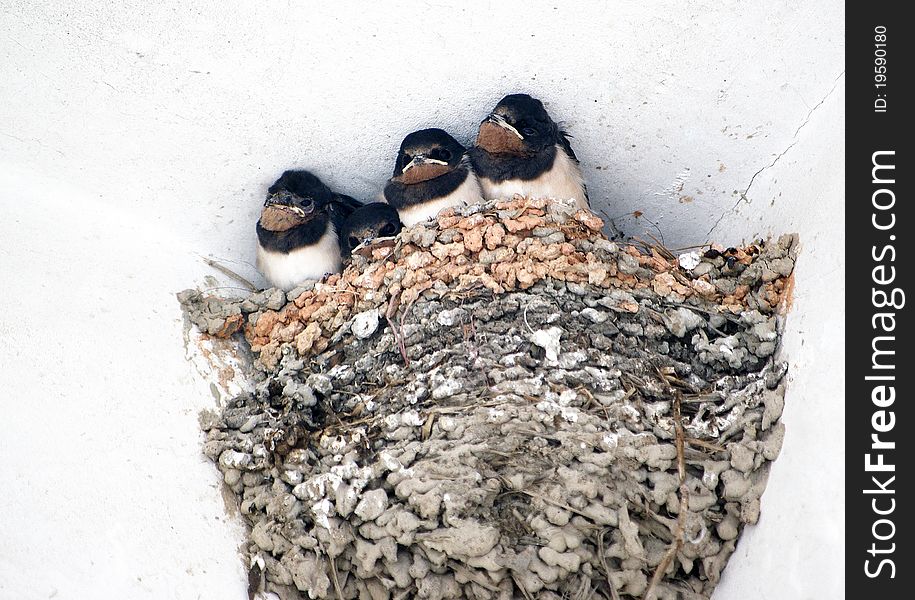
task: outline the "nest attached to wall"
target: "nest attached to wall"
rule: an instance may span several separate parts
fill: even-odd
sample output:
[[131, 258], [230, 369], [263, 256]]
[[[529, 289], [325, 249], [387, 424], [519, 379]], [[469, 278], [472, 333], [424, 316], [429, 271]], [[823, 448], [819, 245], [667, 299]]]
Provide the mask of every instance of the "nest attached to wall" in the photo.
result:
[[797, 249], [796, 237], [675, 257], [659, 246], [621, 246], [602, 237], [600, 218], [562, 203], [518, 198], [442, 212], [437, 220], [404, 230], [394, 242], [370, 248], [341, 274], [290, 292], [269, 290], [235, 301], [189, 291], [178, 295], [191, 320], [209, 335], [228, 336], [242, 330], [259, 368], [253, 392], [233, 398], [220, 412], [204, 415], [205, 451], [216, 463], [250, 527], [251, 593], [272, 592], [283, 598], [709, 598], [745, 524], [757, 522], [770, 464], [781, 448], [785, 365], [774, 360]]

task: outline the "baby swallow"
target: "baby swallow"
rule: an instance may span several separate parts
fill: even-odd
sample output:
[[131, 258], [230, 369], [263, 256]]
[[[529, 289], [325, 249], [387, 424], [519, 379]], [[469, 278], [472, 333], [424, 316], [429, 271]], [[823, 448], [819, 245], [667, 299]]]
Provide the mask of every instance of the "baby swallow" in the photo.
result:
[[397, 235], [403, 228], [396, 209], [386, 203], [374, 202], [361, 207], [356, 210], [346, 219], [341, 232], [341, 247], [344, 257], [348, 257], [355, 249], [364, 243], [381, 238], [389, 238]]
[[566, 135], [551, 118], [540, 101], [524, 93], [505, 96], [481, 124], [475, 146], [468, 152], [486, 199], [510, 197], [514, 194], [537, 198], [573, 199], [580, 208], [589, 208], [588, 196], [578, 161]]
[[479, 203], [482, 199], [481, 189], [466, 154], [466, 149], [444, 130], [435, 128], [421, 130], [408, 135], [402, 142], [392, 177], [385, 186], [383, 195], [386, 201], [398, 211], [401, 222], [407, 227], [434, 217], [444, 208]]
[[334, 193], [314, 175], [307, 170], [285, 172], [270, 188], [256, 229], [258, 237], [257, 267], [271, 285], [288, 291], [306, 279], [321, 279], [325, 274], [341, 272], [341, 245], [337, 237], [344, 221], [361, 204], [352, 198]]

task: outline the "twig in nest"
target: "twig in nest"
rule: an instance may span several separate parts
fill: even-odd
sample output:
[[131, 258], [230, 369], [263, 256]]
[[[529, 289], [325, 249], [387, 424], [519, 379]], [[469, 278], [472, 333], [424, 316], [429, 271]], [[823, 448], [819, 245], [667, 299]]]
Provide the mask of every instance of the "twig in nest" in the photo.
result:
[[710, 248], [711, 244], [707, 243], [705, 244], [695, 245], [680, 247], [676, 248], [675, 251], [680, 252], [691, 250], [706, 248]]
[[655, 248], [661, 256], [669, 260], [675, 259], [676, 257], [664, 244], [662, 235], [660, 239], [649, 232], [646, 232], [646, 235], [652, 239], [656, 243]]
[[402, 335], [402, 333], [399, 328], [392, 320], [389, 316], [385, 315], [386, 320], [391, 328], [397, 342], [400, 353], [404, 361], [405, 366], [409, 367], [410, 363], [406, 350], [404, 341]]
[[518, 491], [513, 491], [510, 493], [518, 493], [526, 495], [534, 499], [537, 499], [568, 511], [583, 517], [587, 520], [593, 518], [579, 510], [567, 504], [553, 500], [547, 497], [523, 490]]
[[450, 560], [446, 562], [450, 568], [457, 574], [461, 576], [461, 578], [465, 578], [491, 592], [499, 592], [499, 589], [483, 579], [482, 576], [469, 570], [456, 561]]
[[674, 269], [669, 271], [676, 281], [683, 285], [688, 287], [692, 284], [692, 280], [686, 276], [678, 269]]
[[715, 394], [705, 393], [699, 393], [697, 394], [690, 394], [684, 398], [683, 403], [687, 404], [708, 403], [720, 403], [725, 399]]
[[401, 251], [404, 244], [402, 237], [398, 236], [394, 245], [391, 251], [381, 262], [383, 264], [395, 259], [395, 255]]
[[671, 375], [663, 374], [662, 376], [667, 383], [687, 390], [693, 393], [695, 393], [699, 391], [695, 386], [690, 383], [675, 376]]
[[620, 597], [611, 579], [609, 567], [607, 563], [604, 548], [604, 536], [610, 529], [604, 529], [599, 532], [597, 537], [598, 545], [598, 557], [605, 574], [607, 584], [611, 594], [612, 600], [620, 600]]
[[435, 412], [430, 412], [422, 427], [422, 432], [421, 439], [424, 441], [428, 440], [431, 436], [432, 430], [435, 420]]
[[400, 352], [406, 366], [409, 367], [410, 363], [406, 350], [402, 330], [392, 319], [392, 315], [394, 315], [399, 305], [398, 296], [392, 297], [384, 316], [388, 324], [391, 328]]
[[[669, 519], [658, 514], [651, 510], [643, 501], [638, 498], [634, 498], [630, 500], [635, 506], [641, 510], [641, 515], [649, 517], [653, 521], [661, 525], [666, 528], [667, 533], [671, 533], [675, 521], [673, 519]], [[662, 537], [658, 534], [659, 539]]]
[[524, 322], [528, 329], [531, 334], [535, 333], [528, 321], [527, 316], [528, 309], [530, 305], [530, 303], [526, 303], [524, 307], [523, 314], [523, 318]]
[[603, 216], [605, 224], [611, 231], [613, 233], [609, 237], [611, 240], [623, 242], [626, 237], [623, 231], [617, 225], [615, 220], [632, 214], [628, 212], [614, 217], [610, 215], [603, 209], [599, 209], [599, 213]]
[[692, 446], [698, 446], [715, 452], [719, 452], [726, 451], [726, 448], [716, 444], [699, 439], [693, 438], [684, 438], [686, 443]]
[[685, 438], [682, 424], [681, 401], [682, 395], [679, 391], [675, 391], [674, 396], [674, 408], [676, 439], [676, 444], [678, 464], [678, 472], [681, 485], [685, 485], [686, 471], [685, 473], [684, 440]]
[[319, 541], [319, 546], [320, 552], [324, 553], [328, 558], [329, 569], [336, 596], [338, 600], [344, 600], [338, 576], [334, 557], [327, 552], [327, 549]]
[[251, 292], [256, 292], [259, 290], [255, 285], [245, 278], [226, 267], [207, 257], [202, 257], [203, 261], [209, 266], [242, 284]]
[[328, 554], [331, 575], [331, 579], [333, 584], [336, 596], [338, 600], [344, 600], [344, 598], [338, 577], [337, 569], [335, 563], [335, 558]]
[[511, 575], [515, 586], [519, 589], [526, 600], [534, 600], [530, 594], [527, 590], [518, 580], [513, 571]]
[[633, 246], [637, 247], [641, 246], [641, 248], [647, 256], [660, 257], [661, 259], [669, 262], [675, 260], [676, 257], [654, 236], [646, 232], [648, 236], [652, 238], [652, 242], [646, 241], [638, 237], [633, 237], [631, 238]]
[[470, 315], [469, 323], [465, 323], [463, 319], [461, 323], [463, 342], [469, 346], [469, 354], [472, 362], [479, 356], [479, 350], [476, 343], [476, 330], [473, 315]]
[[609, 412], [606, 406], [601, 403], [597, 401], [593, 394], [583, 386], [578, 386], [580, 387], [575, 388], [575, 391], [580, 393], [588, 398], [589, 401], [585, 408], [589, 408], [595, 404], [604, 414], [605, 419], [610, 422], [610, 417]]
[[441, 297], [444, 299], [459, 299], [463, 302], [467, 300], [494, 296], [492, 292], [486, 288], [480, 283], [470, 283], [467, 287], [457, 288], [443, 293]]
[[212, 287], [208, 287], [200, 291], [206, 293], [217, 291], [226, 290], [239, 290], [250, 291], [248, 287], [232, 286], [216, 286]]
[[719, 329], [713, 326], [710, 322], [706, 322], [705, 326], [710, 330], [718, 335], [722, 337], [727, 337], [727, 334]]
[[638, 249], [644, 255], [650, 254], [651, 244], [647, 242], [639, 237], [634, 236], [630, 238], [630, 245]]
[[671, 562], [682, 547], [684, 542], [685, 522], [688, 506], [689, 490], [686, 484], [686, 478], [684, 448], [685, 439], [681, 419], [681, 392], [674, 391], [674, 410], [676, 437], [677, 463], [680, 484], [679, 489], [680, 498], [678, 518], [674, 532], [674, 538], [669, 548], [658, 565], [653, 575], [643, 598], [645, 600], [656, 600], [656, 588], [663, 579], [666, 571]]
[[567, 593], [563, 596], [572, 600], [589, 600], [595, 597], [596, 591], [592, 587], [592, 581], [590, 577], [582, 573], [579, 577], [578, 589], [576, 590], [570, 595]]
[[326, 291], [335, 293], [346, 294], [352, 294], [357, 301], [362, 299], [363, 295], [361, 291], [333, 286], [329, 286], [325, 284], [323, 288], [322, 286], [322, 291]]
[[713, 311], [705, 309], [689, 304], [677, 302], [663, 301], [659, 303], [664, 306], [677, 307], [682, 307], [697, 312], [699, 312], [714, 316], [719, 316], [734, 323], [739, 322], [739, 317], [734, 316], [724, 312]]
[[[660, 238], [660, 242], [663, 247], [664, 241], [663, 233], [659, 226], [656, 222], [652, 221], [646, 217], [642, 213], [641, 217], [650, 224], [656, 229]], [[655, 237], [646, 231], [646, 234], [654, 238]]]

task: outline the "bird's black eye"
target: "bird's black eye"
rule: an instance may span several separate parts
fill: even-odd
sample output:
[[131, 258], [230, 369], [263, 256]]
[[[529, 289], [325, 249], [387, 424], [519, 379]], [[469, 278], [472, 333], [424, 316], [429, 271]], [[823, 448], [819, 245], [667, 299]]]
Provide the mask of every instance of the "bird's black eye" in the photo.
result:
[[532, 127], [525, 127], [521, 129], [521, 133], [526, 137], [532, 137], [536, 135], [538, 133], [536, 129]]
[[351, 249], [353, 249], [357, 247], [361, 242], [358, 238], [354, 236], [350, 236], [348, 239], [348, 242]]
[[402, 160], [402, 164], [404, 167], [411, 162], [412, 158], [409, 154], [405, 153], [404, 152]]
[[436, 154], [438, 159], [446, 162], [450, 161], [452, 157], [452, 153], [446, 149], [442, 148], [437, 150]]
[[310, 198], [304, 198], [299, 202], [300, 206], [306, 213], [310, 213], [314, 210], [315, 206], [314, 200]]
[[380, 235], [385, 237], [389, 237], [395, 235], [396, 231], [396, 227], [391, 223], [386, 223], [380, 230]]

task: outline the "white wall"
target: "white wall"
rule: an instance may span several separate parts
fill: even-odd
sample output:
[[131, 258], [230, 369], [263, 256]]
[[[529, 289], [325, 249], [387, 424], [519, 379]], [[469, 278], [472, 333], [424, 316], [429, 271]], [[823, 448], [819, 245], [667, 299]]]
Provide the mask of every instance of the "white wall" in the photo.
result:
[[842, 598], [843, 474], [843, 227], [844, 13], [833, 2], [781, 3], [692, 1], [547, 3], [531, 9], [528, 2], [226, 3], [87, 2], [69, 9], [51, 0], [28, 3], [0, 0], [0, 367], [7, 390], [0, 397], [0, 451], [7, 488], [1, 498], [0, 561], [0, 597], [84, 598], [96, 587], [104, 598], [244, 598], [243, 575], [235, 553], [241, 531], [225, 516], [213, 469], [200, 458], [196, 411], [212, 403], [207, 383], [186, 359], [174, 293], [212, 273], [198, 256], [214, 256], [254, 279], [252, 228], [265, 188], [285, 167], [311, 167], [335, 188], [365, 198], [375, 194], [389, 173], [402, 135], [420, 127], [441, 125], [468, 143], [479, 120], [503, 94], [522, 90], [541, 97], [572, 134], [595, 202], [629, 234], [659, 233], [671, 247], [715, 239], [731, 243], [767, 232], [800, 231], [803, 245], [794, 306], [784, 344], [793, 369], [786, 414], [788, 436], [763, 503], [763, 521], [742, 540], [717, 598]]
[[781, 455], [773, 465], [758, 527], [747, 529], [716, 593], [716, 600], [844, 598], [845, 426], [845, 334], [844, 75], [810, 118], [789, 149], [754, 181], [750, 204], [726, 213], [717, 231], [751, 233], [770, 231], [798, 231], [803, 244], [795, 273], [796, 285], [783, 339], [782, 357], [790, 362], [789, 385], [783, 418], [787, 432]]

